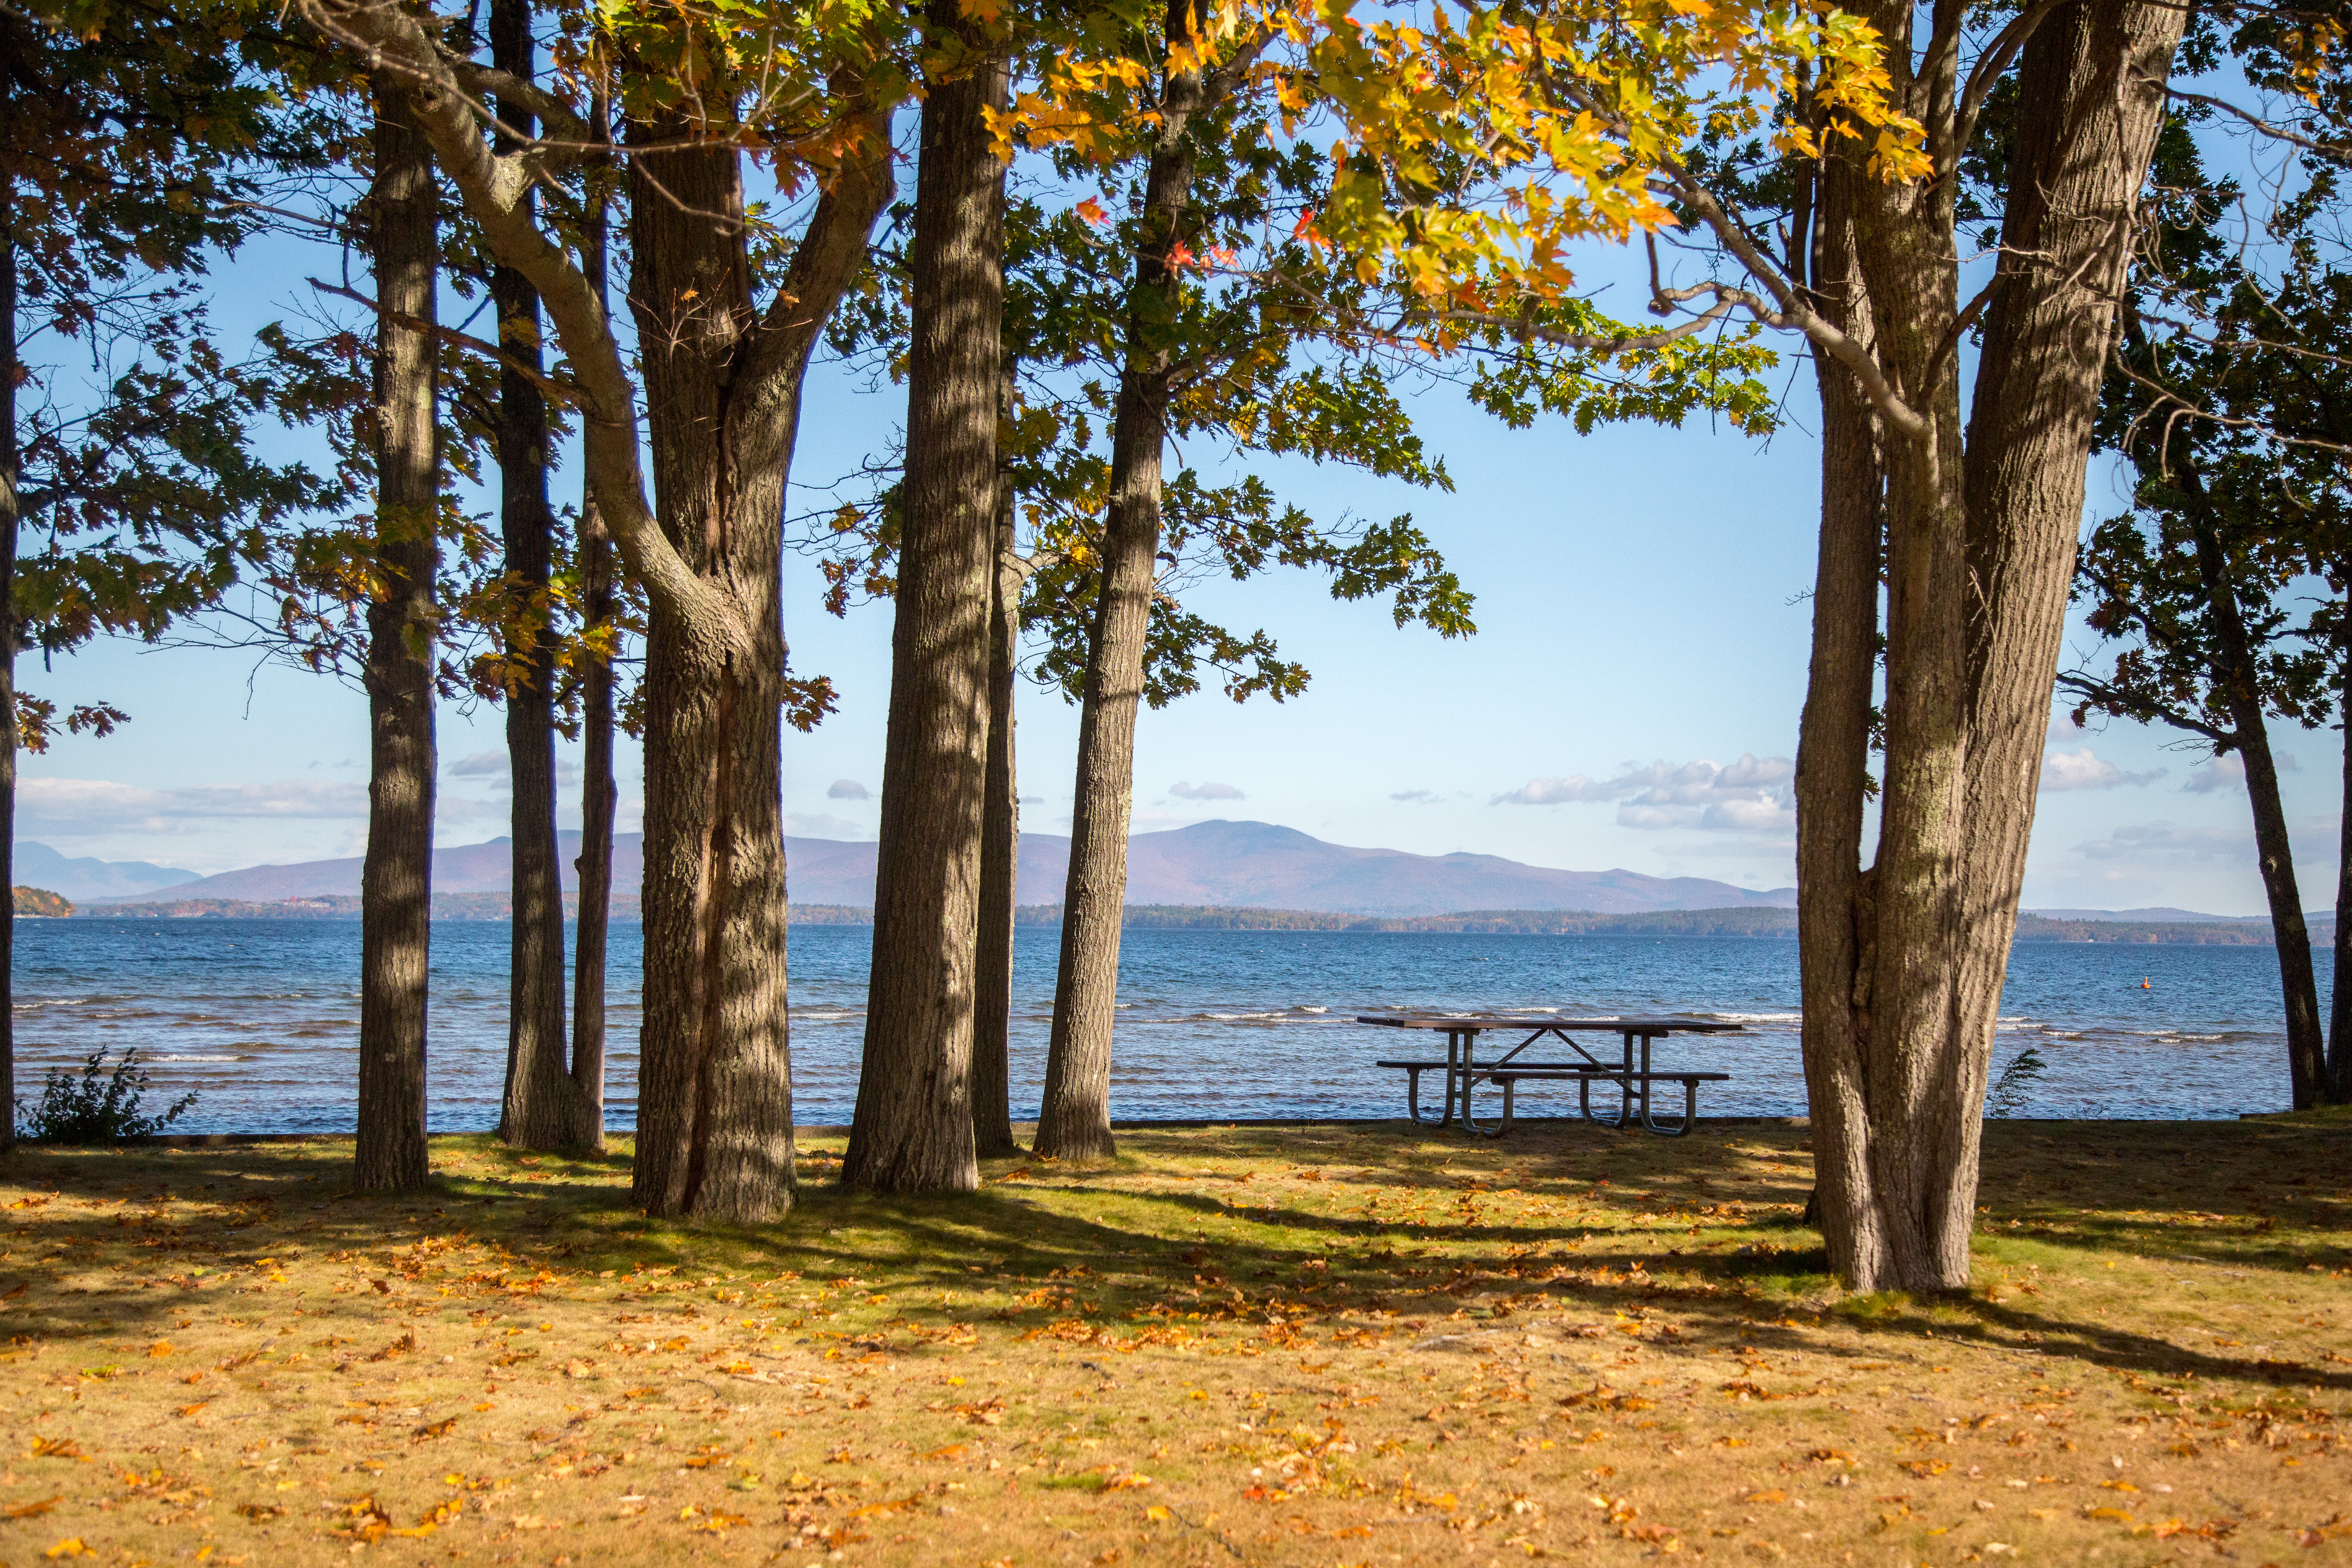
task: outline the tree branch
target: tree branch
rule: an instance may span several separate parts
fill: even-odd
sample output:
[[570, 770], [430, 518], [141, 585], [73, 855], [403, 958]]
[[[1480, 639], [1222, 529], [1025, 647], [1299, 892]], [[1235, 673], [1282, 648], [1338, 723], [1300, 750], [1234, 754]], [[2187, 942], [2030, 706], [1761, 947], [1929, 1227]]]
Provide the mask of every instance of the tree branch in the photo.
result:
[[478, 130], [479, 103], [454, 79], [425, 27], [404, 9], [370, 0], [293, 0], [304, 20], [327, 38], [407, 76], [418, 123], [444, 172], [451, 178], [493, 252], [537, 288], [578, 380], [586, 468], [606, 522], [631, 571], [648, 593], [683, 618], [705, 624], [748, 648], [748, 636], [730, 600], [695, 574], [663, 533], [648, 502], [639, 458], [640, 443], [634, 389], [599, 293], [562, 250], [540, 231], [524, 199], [532, 181], [526, 158], [493, 154]]

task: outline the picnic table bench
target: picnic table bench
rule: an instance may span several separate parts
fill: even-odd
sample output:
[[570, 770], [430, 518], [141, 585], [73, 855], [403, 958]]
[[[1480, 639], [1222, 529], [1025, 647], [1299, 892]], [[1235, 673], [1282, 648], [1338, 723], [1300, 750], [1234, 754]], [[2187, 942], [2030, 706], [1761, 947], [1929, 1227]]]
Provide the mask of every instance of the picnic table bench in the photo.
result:
[[[1459, 1118], [1465, 1131], [1495, 1138], [1507, 1131], [1514, 1116], [1516, 1089], [1522, 1081], [1575, 1081], [1579, 1086], [1580, 1110], [1585, 1119], [1616, 1130], [1638, 1124], [1661, 1136], [1685, 1136], [1695, 1123], [1698, 1084], [1729, 1079], [1727, 1072], [1658, 1068], [1653, 1065], [1653, 1041], [1671, 1035], [1740, 1032], [1738, 1024], [1675, 1015], [1582, 1017], [1516, 1015], [1359, 1015], [1357, 1022], [1378, 1026], [1445, 1033], [1448, 1047], [1444, 1059], [1381, 1059], [1375, 1066], [1408, 1072], [1408, 1113], [1417, 1124], [1443, 1128]], [[1681, 1083], [1685, 1100], [1681, 1118], [1663, 1122], [1653, 1111], [1652, 1085], [1658, 1082]], [[1494, 1031], [1528, 1030], [1527, 1037], [1501, 1057], [1484, 1062], [1475, 1059], [1477, 1036]], [[1504, 1092], [1500, 1116], [1486, 1126], [1473, 1112], [1471, 1092], [1479, 1083], [1497, 1084]], [[1444, 1073], [1444, 1103], [1434, 1121], [1420, 1110], [1420, 1078], [1428, 1070]], [[1521, 1053], [1547, 1037], [1555, 1037], [1577, 1054], [1574, 1061], [1521, 1060]], [[1615, 1062], [1595, 1056], [1573, 1037], [1580, 1033], [1618, 1034], [1622, 1052]], [[1617, 1087], [1620, 1102], [1612, 1112], [1596, 1111], [1591, 1098], [1594, 1081]]]

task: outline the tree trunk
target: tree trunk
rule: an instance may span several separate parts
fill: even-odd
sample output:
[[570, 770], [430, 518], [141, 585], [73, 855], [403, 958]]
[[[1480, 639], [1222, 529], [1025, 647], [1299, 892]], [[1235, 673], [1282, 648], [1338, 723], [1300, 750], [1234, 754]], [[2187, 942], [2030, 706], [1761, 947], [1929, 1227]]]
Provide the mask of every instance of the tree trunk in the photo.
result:
[[[781, 510], [809, 357], [837, 300], [863, 269], [874, 222], [891, 194], [887, 110], [843, 121], [811, 216], [765, 310], [755, 313], [738, 138], [710, 134], [702, 102], [634, 122], [631, 304], [637, 326], [636, 377], [604, 312], [600, 289], [519, 203], [528, 171], [495, 157], [436, 38], [405, 8], [307, 0], [301, 9], [332, 37], [424, 85], [413, 106], [471, 217], [499, 260], [528, 274], [558, 331], [581, 398], [583, 459], [607, 528], [651, 605], [646, 666], [646, 966], [641, 1114], [632, 1194], [649, 1214], [759, 1221], [789, 1203], [792, 1161], [779, 751], [784, 653], [779, 607]], [[641, 471], [640, 401], [656, 482], [656, 505], [646, 505]]]
[[[604, 1145], [605, 993], [615, 810], [614, 669], [603, 637], [616, 637], [614, 548], [592, 482], [584, 484], [579, 531], [580, 563], [583, 581], [582, 631], [593, 649], [581, 664], [583, 751], [581, 852], [574, 862], [578, 900], [571, 1062], [574, 1145], [600, 1152]], [[602, 304], [607, 281], [607, 165], [602, 159], [593, 170], [582, 247], [583, 268]], [[610, 136], [609, 113], [601, 92], [592, 102], [591, 136], [601, 141]]]
[[[1831, 552], [1867, 547], [1854, 521], [1825, 518], [1824, 586], [1839, 588], [1835, 609], [1817, 606], [1815, 680], [1803, 723], [1800, 868], [1809, 1071], [1830, 1072], [1812, 1090], [1832, 1262], [1855, 1289], [1966, 1288], [1986, 1075], [2031, 827], [2096, 400], [2135, 204], [2152, 146], [2180, 13], [2132, 0], [2074, 0], [2045, 17], [2024, 49], [2011, 189], [1964, 456], [1956, 367], [1958, 322], [1948, 182], [1931, 185], [1855, 184], [1847, 194], [1881, 365], [1927, 425], [1926, 436], [1885, 440], [1887, 602], [1885, 764], [1878, 856], [1869, 874], [1856, 875], [1840, 845], [1862, 809], [1862, 773], [1853, 766], [1858, 568]], [[1932, 76], [1896, 83], [1953, 157], [1951, 54], [1929, 50]], [[1899, 72], [1913, 59], [1908, 8], [1874, 7]], [[1834, 923], [1839, 885], [1851, 887], [1852, 947]], [[1859, 437], [1848, 429], [1824, 460], [1848, 463]]]
[[[1817, 1210], [1834, 1272], [1852, 1279], [1874, 1271], [1885, 1250], [1868, 1165], [1867, 1085], [1863, 1065], [1867, 1029], [1857, 978], [1868, 968], [1864, 943], [1874, 941], [1872, 906], [1860, 860], [1870, 753], [1870, 721], [1875, 677], [1885, 483], [1876, 412], [1846, 372], [1822, 356], [1815, 362], [1822, 410], [1822, 523], [1813, 607], [1811, 665], [1794, 781], [1798, 843], [1802, 1040], [1813, 1142]], [[1866, 345], [1873, 343], [1868, 297], [1858, 270], [1851, 226], [1854, 183], [1869, 176], [1843, 161], [1826, 163], [1820, 175], [1813, 290], [1817, 307], [1832, 324]]]
[[[784, 653], [776, 594], [784, 468], [770, 434], [749, 421], [733, 374], [754, 328], [739, 154], [730, 147], [640, 153], [632, 165], [633, 305], [638, 318], [658, 516], [664, 532], [693, 573], [733, 602], [733, 626], [656, 597], [651, 606], [646, 664], [645, 955], [635, 1200], [655, 1215], [691, 1214], [755, 1224], [789, 1206], [793, 1151], [786, 989], [785, 868], [781, 834], [780, 705]], [[690, 138], [689, 124], [640, 121], [632, 132], [655, 146]]]
[[362, 876], [362, 964], [356, 1178], [362, 1190], [408, 1191], [423, 1187], [430, 1172], [425, 1142], [430, 880], [436, 762], [435, 733], [435, 604], [439, 496], [436, 346], [426, 331], [400, 322], [436, 320], [436, 202], [432, 163], [400, 73], [386, 67], [375, 73], [374, 175], [369, 214], [379, 312], [374, 412], [378, 498], [374, 549], [379, 581], [365, 609], [370, 638], [365, 674], [371, 724], [370, 821]]
[[[1009, 1052], [1017, 890], [1019, 818], [1015, 747], [1015, 705], [1021, 595], [1024, 575], [1017, 552], [1016, 498], [1002, 463], [997, 479], [994, 591], [991, 605], [988, 728], [980, 889], [979, 942], [976, 963], [976, 1010], [971, 1073], [975, 1153], [983, 1158], [1013, 1155], [1021, 1152], [1010, 1121]], [[1000, 411], [1009, 416], [1013, 401], [1012, 361], [1007, 356], [1000, 395]]]
[[[520, 272], [496, 265], [489, 281], [506, 363], [501, 370], [497, 437], [509, 653], [505, 725], [510, 767], [511, 896], [509, 1056], [499, 1131], [506, 1142], [544, 1151], [573, 1144], [579, 1121], [566, 1062], [564, 1016], [565, 953], [556, 801], [553, 639], [549, 621], [554, 524], [548, 500], [549, 428], [544, 397], [533, 375], [542, 365], [539, 294]], [[494, 66], [525, 82], [535, 75], [531, 0], [492, 0], [488, 26]], [[526, 104], [502, 98], [496, 106], [499, 121], [527, 137], [535, 123]], [[500, 153], [519, 144], [501, 132]]]
[[13, 181], [0, 176], [0, 887], [8, 893], [0, 913], [0, 1153], [16, 1147], [16, 1085], [13, 1026], [13, 850], [18, 741], [15, 677], [17, 641], [13, 595], [20, 520], [20, 458], [16, 423], [18, 355], [18, 260], [14, 238], [15, 196]]
[[[1175, 360], [1170, 335], [1179, 308], [1180, 280], [1168, 258], [1183, 236], [1195, 162], [1189, 127], [1202, 95], [1198, 71], [1174, 70], [1166, 76], [1160, 120], [1147, 177], [1139, 247], [1129, 298], [1124, 365], [1115, 414], [1103, 556], [1082, 697], [1073, 823], [1050, 1047], [1036, 1145], [1038, 1153], [1073, 1159], [1107, 1158], [1116, 1152], [1109, 1120], [1109, 1080], [1132, 799], [1135, 731], [1143, 691], [1150, 616], [1159, 563], [1167, 407]], [[1170, 52], [1190, 35], [1194, 0], [1172, 0], [1165, 24]]]
[[[994, 563], [997, 413], [1002, 343], [1002, 225], [996, 193], [1001, 175], [984, 111], [1005, 103], [1007, 76], [991, 64], [932, 87], [924, 103], [910, 270], [912, 328], [903, 516], [878, 854], [873, 956], [860, 1083], [843, 1177], [849, 1186], [881, 1191], [971, 1190], [978, 1184], [971, 1087], [988, 696], [989, 637]], [[953, 0], [932, 0], [932, 28], [980, 36]]]
[[[2137, 232], [2137, 208], [2165, 110], [2165, 86], [2187, 12], [2148, 0], [2073, 0], [2042, 21], [2021, 59], [2015, 152], [2001, 239], [2004, 253], [1987, 314], [1969, 436], [1971, 731], [1960, 1014], [1954, 1027], [1979, 1062], [1988, 1060], [2012, 942], [2085, 496], [2085, 474], [2098, 399], [2114, 341], [2115, 313]], [[1968, 1211], [1973, 1212], [1979, 1115], [1967, 1119]], [[1971, 1093], [1979, 1106], [1984, 1080], [1979, 1066]]]
[[2338, 884], [2336, 895], [2331, 1007], [2327, 1062], [2328, 1096], [2332, 1103], [2352, 1103], [2352, 602], [2339, 607], [2339, 717], [2346, 741], [2342, 777], [2342, 814], [2339, 830]]
[[2253, 658], [2225, 551], [2210, 520], [2211, 499], [2194, 470], [2176, 458], [2179, 479], [2201, 514], [2190, 517], [2200, 583], [2211, 614], [2219, 656], [2215, 674], [2231, 714], [2236, 748], [2243, 761], [2260, 867], [2272, 917], [2284, 1004], [2293, 1109], [2306, 1110], [2326, 1101], [2326, 1064], [2308, 931], [2294, 868], [2291, 844]]

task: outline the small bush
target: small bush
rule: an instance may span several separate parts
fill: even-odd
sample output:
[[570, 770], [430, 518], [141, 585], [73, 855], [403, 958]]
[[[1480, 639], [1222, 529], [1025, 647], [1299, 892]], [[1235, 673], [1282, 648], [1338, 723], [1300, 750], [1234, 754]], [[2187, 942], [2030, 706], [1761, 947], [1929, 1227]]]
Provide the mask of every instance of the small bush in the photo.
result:
[[110, 1053], [102, 1048], [89, 1056], [78, 1077], [49, 1068], [39, 1101], [19, 1121], [19, 1136], [29, 1140], [72, 1146], [115, 1144], [159, 1135], [194, 1106], [199, 1097], [191, 1091], [159, 1115], [142, 1114], [149, 1077], [137, 1061], [137, 1047], [131, 1047], [109, 1073], [106, 1067]]
[[1988, 1096], [1986, 1115], [1998, 1118], [2011, 1118], [2020, 1115], [2035, 1083], [2045, 1073], [2048, 1065], [2033, 1047], [2028, 1046], [2008, 1063], [1993, 1084]]

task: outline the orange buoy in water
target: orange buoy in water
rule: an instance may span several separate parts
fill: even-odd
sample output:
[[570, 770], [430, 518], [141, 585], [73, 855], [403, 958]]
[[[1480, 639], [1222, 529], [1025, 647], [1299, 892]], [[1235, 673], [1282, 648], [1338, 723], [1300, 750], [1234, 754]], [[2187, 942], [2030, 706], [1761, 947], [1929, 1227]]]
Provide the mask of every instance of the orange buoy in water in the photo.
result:
[[2142, 989], [2151, 989], [2150, 984], [2148, 979], [2144, 977], [2142, 984]]

